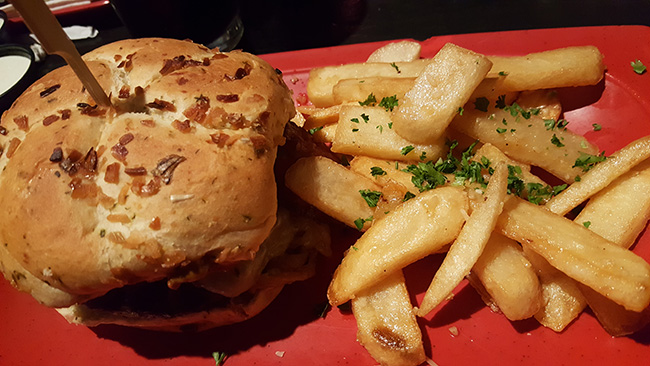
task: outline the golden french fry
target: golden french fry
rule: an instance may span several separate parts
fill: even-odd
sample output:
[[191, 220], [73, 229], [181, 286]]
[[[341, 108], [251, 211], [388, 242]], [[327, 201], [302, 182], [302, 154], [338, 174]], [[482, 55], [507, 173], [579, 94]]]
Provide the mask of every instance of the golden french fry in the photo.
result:
[[536, 271], [540, 281], [542, 290], [542, 306], [534, 316], [538, 321], [542, 325], [557, 332], [564, 330], [572, 321], [576, 319], [586, 306], [586, 301], [581, 291], [578, 283], [561, 272], [552, 266], [541, 256], [527, 246], [523, 246], [524, 252]]
[[356, 102], [365, 102], [371, 93], [378, 102], [384, 98], [394, 96], [398, 101], [402, 100], [405, 93], [412, 88], [415, 78], [413, 77], [368, 77], [357, 79], [345, 79], [341, 80], [334, 86], [332, 90], [334, 102], [338, 104]]
[[381, 187], [368, 178], [364, 177], [329, 159], [317, 156], [300, 159], [289, 168], [285, 176], [285, 182], [286, 186], [304, 200], [330, 216], [351, 227], [358, 227], [354, 221], [361, 219], [365, 229], [369, 226], [375, 209], [369, 205], [359, 192], [363, 190], [380, 193]]
[[501, 312], [510, 320], [520, 320], [529, 318], [538, 312], [542, 305], [542, 289], [538, 278], [531, 264], [523, 253], [521, 247], [516, 242], [497, 233], [493, 232], [481, 255], [472, 269], [472, 273], [476, 276], [491, 299]]
[[417, 77], [431, 60], [429, 59], [422, 59], [409, 62], [398, 62], [394, 64], [384, 63], [359, 63], [315, 68], [310, 71], [309, 80], [307, 86], [307, 92], [309, 99], [315, 107], [327, 107], [335, 104], [332, 91], [334, 87], [340, 80], [373, 77], [403, 77], [410, 78]]
[[454, 289], [470, 271], [478, 259], [490, 237], [502, 208], [507, 192], [507, 185], [508, 171], [505, 164], [501, 163], [495, 167], [494, 173], [490, 179], [484, 197], [484, 202], [477, 207], [471, 214], [457, 238], [452, 245], [442, 264], [436, 273], [427, 291], [419, 308], [414, 309], [417, 316], [425, 316], [449, 296]]
[[373, 178], [378, 185], [384, 186], [392, 182], [400, 184], [407, 190], [416, 195], [419, 191], [412, 181], [413, 175], [404, 171], [405, 167], [404, 163], [397, 162], [363, 156], [355, 156], [350, 162], [350, 168], [358, 173]]
[[623, 336], [628, 335], [640, 330], [650, 323], [650, 307], [640, 312], [630, 311], [610, 300], [586, 286], [580, 284], [580, 289], [586, 299], [588, 304], [598, 319], [602, 327], [612, 336]]
[[517, 104], [526, 110], [539, 109], [540, 111], [538, 115], [545, 120], [553, 120], [558, 121], [562, 112], [562, 107], [556, 91], [550, 90], [535, 90], [531, 91], [524, 91], [520, 93], [516, 100]]
[[359, 293], [350, 303], [358, 326], [357, 339], [380, 365], [403, 366], [418, 366], [426, 360], [422, 340], [422, 334], [412, 310], [412, 306], [401, 269], [397, 270], [388, 277], [375, 285]]
[[315, 141], [323, 143], [332, 143], [334, 139], [336, 134], [337, 125], [336, 123], [330, 124], [319, 127], [314, 128], [313, 133], [313, 137]]
[[367, 62], [410, 62], [419, 59], [421, 50], [421, 46], [418, 42], [405, 40], [403, 41], [390, 43], [376, 50], [368, 57]]
[[406, 140], [397, 134], [392, 126], [391, 113], [380, 107], [371, 107], [347, 105], [341, 107], [340, 118], [331, 150], [337, 153], [368, 156], [386, 159], [409, 161], [428, 160], [435, 160], [442, 156], [446, 149], [444, 137], [435, 142], [427, 145], [415, 144]]
[[532, 204], [515, 197], [510, 197], [506, 202], [496, 227], [502, 234], [521, 243], [543, 257], [554, 267], [575, 280], [588, 286], [629, 310], [640, 311], [646, 308], [650, 303], [650, 265], [642, 258], [630, 251], [619, 247], [589, 230], [582, 225], [551, 212], [543, 207]]
[[311, 106], [303, 107], [297, 107], [298, 111], [305, 116], [305, 121], [303, 125], [303, 128], [308, 130], [314, 128], [338, 122], [341, 105], [336, 105], [329, 107], [323, 108], [319, 108]]
[[507, 155], [521, 162], [540, 167], [566, 182], [570, 182], [583, 171], [575, 166], [576, 159], [580, 158], [581, 154], [598, 154], [597, 148], [583, 137], [566, 129], [550, 128], [541, 117], [511, 107], [485, 112], [472, 108], [464, 111], [463, 116], [457, 116], [452, 123], [452, 127], [463, 133], [483, 142], [492, 144]]
[[618, 177], [625, 173], [642, 161], [650, 157], [650, 135], [634, 141], [621, 149], [615, 152], [602, 162], [600, 162], [583, 175], [580, 180], [572, 184], [565, 190], [547, 202], [545, 206], [549, 210], [560, 215], [564, 215], [599, 191], [605, 187]]
[[380, 220], [376, 221], [347, 252], [334, 274], [328, 289], [328, 297], [331, 304], [336, 306], [356, 297], [357, 293], [382, 280], [392, 273], [436, 251], [456, 238], [465, 220], [469, 206], [467, 195], [462, 189], [454, 187], [443, 187], [424, 192], [405, 202]]
[[491, 63], [484, 56], [449, 43], [438, 52], [431, 62], [417, 78], [412, 89], [408, 92], [400, 102], [394, 113], [394, 126], [397, 133], [406, 139], [416, 143], [425, 144], [434, 142], [440, 138], [451, 121], [458, 112], [459, 108], [463, 107], [490, 69]]
[[603, 62], [603, 56], [595, 46], [580, 46], [563, 48], [520, 56], [508, 57], [488, 56], [493, 65], [487, 77], [497, 77], [501, 75], [504, 79], [504, 88], [513, 91], [548, 89], [573, 86], [595, 85], [601, 80], [604, 74], [605, 66]]

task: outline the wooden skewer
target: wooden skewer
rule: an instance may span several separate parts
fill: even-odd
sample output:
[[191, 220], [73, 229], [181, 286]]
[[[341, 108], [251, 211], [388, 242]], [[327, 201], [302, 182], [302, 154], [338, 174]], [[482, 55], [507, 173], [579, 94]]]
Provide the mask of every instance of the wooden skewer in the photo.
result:
[[10, 0], [15, 9], [19, 12], [24, 22], [33, 34], [34, 33], [45, 50], [49, 54], [56, 54], [62, 57], [73, 70], [91, 96], [97, 104], [107, 107], [111, 105], [110, 100], [81, 57], [77, 49], [64, 31], [62, 27], [43, 0]]

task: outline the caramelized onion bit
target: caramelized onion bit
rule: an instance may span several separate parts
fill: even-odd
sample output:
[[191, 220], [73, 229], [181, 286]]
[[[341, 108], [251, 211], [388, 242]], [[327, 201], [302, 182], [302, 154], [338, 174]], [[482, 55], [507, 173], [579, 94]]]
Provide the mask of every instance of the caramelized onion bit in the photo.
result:
[[194, 99], [197, 101], [190, 107], [186, 109], [183, 113], [183, 115], [191, 120], [199, 123], [203, 122], [210, 107], [210, 102], [208, 97], [202, 95]]
[[123, 223], [125, 224], [131, 222], [131, 220], [128, 215], [124, 214], [111, 214], [107, 216], [107, 221], [115, 223]]
[[119, 144], [124, 146], [134, 140], [134, 135], [131, 133], [127, 133], [123, 135], [122, 135], [118, 141]]
[[173, 127], [181, 132], [186, 133], [190, 132], [191, 128], [189, 119], [187, 119], [183, 121], [178, 120], [174, 120], [172, 123]]
[[82, 102], [77, 104], [77, 107], [80, 111], [82, 115], [95, 116], [101, 116], [106, 114], [106, 110], [102, 108], [98, 108], [98, 105], [91, 105]]
[[71, 114], [71, 110], [69, 109], [63, 109], [58, 111], [61, 115], [61, 119], [64, 120], [66, 120], [70, 118]]
[[219, 101], [225, 103], [233, 103], [239, 101], [239, 95], [235, 94], [220, 94], [222, 95], [217, 95], [216, 98]]
[[61, 87], [61, 85], [60, 84], [56, 84], [47, 88], [39, 93], [40, 97], [43, 98], [48, 96], [53, 93]]
[[230, 137], [230, 136], [224, 133], [216, 133], [210, 135], [212, 142], [216, 144], [216, 145], [220, 147], [224, 147], [228, 141]]
[[155, 168], [151, 172], [154, 177], [160, 177], [165, 184], [170, 184], [173, 174], [175, 170], [179, 164], [187, 159], [183, 156], [172, 154], [160, 160]]
[[125, 85], [121, 87], [118, 94], [118, 98], [122, 99], [126, 99], [130, 97], [130, 87], [127, 85]]
[[173, 59], [168, 59], [164, 60], [163, 66], [160, 71], [160, 75], [166, 75], [175, 71], [188, 67], [195, 66], [199, 66], [203, 64], [201, 61], [187, 59], [182, 55], [174, 57]]
[[155, 177], [147, 183], [143, 176], [137, 176], [133, 181], [131, 187], [131, 191], [137, 195], [141, 197], [149, 197], [154, 195], [158, 193], [160, 189], [160, 185], [161, 177]]
[[8, 133], [7, 129], [4, 126], [0, 126], [0, 135], [6, 136]]
[[160, 110], [167, 111], [176, 112], [176, 107], [172, 104], [174, 103], [169, 102], [156, 98], [154, 101], [146, 104], [147, 107]]
[[114, 158], [120, 161], [125, 161], [127, 154], [128, 156], [128, 151], [126, 147], [125, 146], [118, 143], [118, 144], [115, 145], [111, 147], [111, 153]]
[[8, 148], [7, 147], [7, 152], [6, 154], [7, 158], [11, 158], [14, 154], [21, 142], [19, 139], [14, 137], [10, 142]]
[[251, 70], [252, 70], [252, 66], [248, 62], [244, 62], [244, 66], [237, 69], [234, 75], [227, 75], [229, 74], [224, 75], [224, 78], [229, 81], [239, 80], [249, 75]]
[[160, 230], [161, 226], [161, 221], [159, 217], [157, 216], [153, 218], [149, 224], [149, 228], [150, 228], [153, 230]]
[[63, 159], [63, 151], [61, 147], [58, 147], [54, 148], [52, 153], [49, 159], [51, 163], [52, 162], [61, 162]]
[[124, 173], [130, 176], [140, 176], [148, 174], [146, 168], [142, 167], [137, 167], [133, 168], [125, 168]]
[[104, 176], [104, 181], [107, 183], [115, 184], [119, 183], [119, 176], [120, 164], [116, 162], [107, 166], [105, 175]]
[[16, 117], [13, 119], [14, 123], [18, 126], [19, 129], [26, 131], [29, 129], [28, 118], [26, 115], [23, 115]]
[[184, 77], [179, 77], [181, 78], [177, 79], [177, 84], [180, 86], [184, 85], [189, 81], [188, 79]]
[[43, 119], [43, 124], [44, 126], [48, 126], [60, 119], [60, 117], [56, 115], [49, 115]]
[[146, 120], [141, 120], [140, 122], [143, 126], [150, 127], [155, 127], [155, 123], [153, 119], [144, 119]]

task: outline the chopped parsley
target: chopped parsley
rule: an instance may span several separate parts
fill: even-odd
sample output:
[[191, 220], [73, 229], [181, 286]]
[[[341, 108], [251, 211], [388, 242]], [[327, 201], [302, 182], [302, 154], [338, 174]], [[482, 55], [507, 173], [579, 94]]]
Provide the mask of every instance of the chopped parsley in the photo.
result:
[[391, 62], [393, 63], [390, 63], [390, 66], [394, 68], [397, 72], [399, 75], [401, 72], [401, 71], [398, 66], [395, 62]]
[[373, 216], [371, 216], [365, 219], [363, 218], [359, 218], [354, 221], [354, 223], [356, 227], [359, 231], [362, 231], [364, 226], [365, 222], [370, 222], [373, 220]]
[[375, 166], [373, 167], [371, 167], [371, 174], [373, 177], [386, 175], [387, 173], [382, 168]]
[[365, 200], [369, 207], [376, 207], [380, 198], [381, 198], [382, 194], [381, 192], [369, 190], [370, 189], [366, 189], [364, 190], [359, 190], [359, 192], [364, 200]]
[[393, 111], [394, 108], [398, 106], [398, 100], [396, 95], [392, 95], [394, 96], [386, 97], [382, 98], [382, 99], [379, 104], [379, 106], [384, 108], [387, 111]]
[[516, 117], [520, 114], [524, 119], [528, 119], [533, 115], [538, 115], [542, 109], [538, 108], [525, 109], [516, 102], [509, 106], [505, 106], [503, 109], [508, 112], [509, 112], [512, 117]]
[[312, 128], [307, 131], [312, 135], [313, 135], [317, 132], [323, 129], [324, 126], [317, 126], [319, 127]]
[[596, 123], [592, 124], [593, 130], [596, 131], [600, 131], [602, 128], [603, 127], [599, 124]]
[[547, 130], [552, 130], [556, 129], [561, 130], [565, 130], [569, 122], [567, 120], [563, 119], [556, 121], [552, 119], [544, 119], [544, 123]]
[[573, 167], [577, 167], [581, 168], [583, 172], [587, 172], [597, 164], [607, 159], [605, 155], [603, 150], [599, 155], [594, 155], [582, 152], [580, 152], [580, 156], [576, 160]]
[[556, 186], [544, 185], [540, 183], [529, 183], [525, 184], [521, 178], [522, 172], [521, 168], [517, 166], [508, 165], [508, 193], [525, 198], [530, 202], [538, 205], [557, 195], [568, 186], [564, 184]]
[[506, 132], [508, 130], [505, 128], [497, 128], [496, 131], [497, 133], [501, 134]]
[[463, 107], [458, 107], [457, 113], [461, 116], [463, 115], [464, 109]]
[[632, 61], [631, 64], [632, 68], [634, 72], [640, 75], [646, 72], [647, 68], [646, 67], [638, 58], [636, 61]]
[[369, 106], [374, 105], [377, 101], [377, 100], [373, 93], [370, 93], [364, 102], [359, 102], [359, 105], [364, 106]]
[[415, 149], [416, 148], [411, 145], [409, 145], [402, 148], [400, 153], [404, 156], [406, 155]]
[[219, 366], [223, 364], [227, 356], [225, 352], [214, 352], [213, 351], [212, 356], [215, 361], [215, 366]]
[[383, 133], [383, 126], [381, 125], [377, 125], [376, 128], [380, 131], [378, 132]]
[[415, 187], [417, 187], [421, 193], [422, 192], [435, 188], [446, 183], [448, 178], [444, 174], [437, 170], [432, 162], [421, 163], [409, 165], [404, 171], [413, 174], [411, 180]]
[[583, 225], [585, 228], [589, 228], [591, 224], [591, 222], [589, 221], [585, 221], [584, 223], [583, 221]]
[[423, 161], [424, 160], [426, 160], [426, 151], [423, 151], [420, 156], [419, 159]]
[[483, 112], [487, 112], [489, 105], [489, 101], [487, 98], [483, 97], [477, 97], [474, 103], [475, 109], [476, 109]]
[[404, 202], [410, 200], [410, 199], [415, 197], [415, 194], [414, 194], [409, 191], [407, 191], [404, 196], [403, 201]]
[[561, 142], [560, 138], [557, 137], [554, 133], [551, 139], [551, 143], [556, 146], [559, 147], [564, 147], [565, 145]]
[[502, 71], [501, 71], [497, 74], [500, 76], [507, 76], [508, 74], [508, 72]]

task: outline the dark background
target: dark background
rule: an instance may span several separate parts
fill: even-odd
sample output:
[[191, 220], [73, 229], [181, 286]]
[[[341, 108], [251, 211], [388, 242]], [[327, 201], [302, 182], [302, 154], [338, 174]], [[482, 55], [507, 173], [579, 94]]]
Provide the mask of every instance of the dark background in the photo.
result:
[[[616, 1], [594, 0], [542, 0], [532, 1], [478, 0], [422, 1], [406, 0], [276, 0], [272, 1], [252, 0], [240, 0], [240, 13], [245, 29], [242, 40], [236, 47], [252, 53], [261, 54], [374, 41], [408, 38], [421, 40], [438, 35], [526, 29], [606, 25], [650, 25], [650, 0], [620, 0]], [[59, 21], [64, 25], [91, 25], [99, 29], [99, 36], [91, 40], [76, 41], [75, 43], [82, 54], [104, 44], [132, 36], [109, 5], [86, 11], [59, 16]], [[26, 42], [27, 29], [21, 24], [9, 24], [3, 36], [5, 44]], [[64, 63], [58, 56], [49, 56], [33, 70], [31, 78], [35, 79]]]

